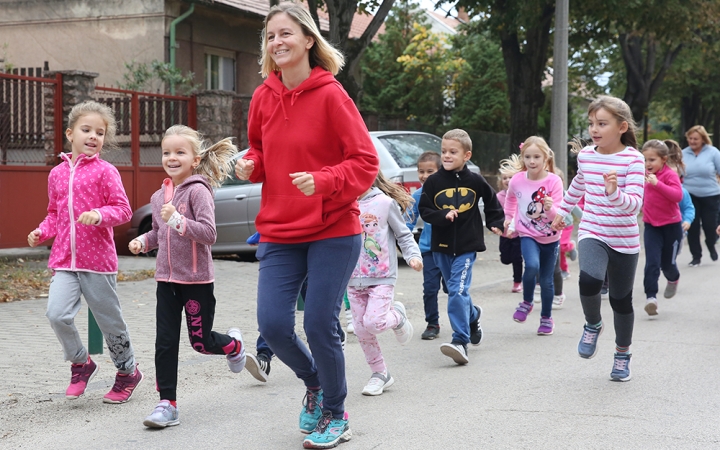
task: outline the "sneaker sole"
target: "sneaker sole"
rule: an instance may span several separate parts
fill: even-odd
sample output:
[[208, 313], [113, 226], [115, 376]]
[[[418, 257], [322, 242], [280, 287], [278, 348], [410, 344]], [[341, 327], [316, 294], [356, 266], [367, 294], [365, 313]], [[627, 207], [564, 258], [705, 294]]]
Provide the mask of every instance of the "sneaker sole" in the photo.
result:
[[167, 427], [179, 425], [180, 423], [179, 419], [178, 419], [171, 421], [162, 423], [160, 422], [155, 422], [151, 420], [147, 419], [143, 421], [143, 425], [150, 428], [165, 428]]
[[544, 336], [548, 336], [553, 334], [554, 333], [554, 329], [549, 332], [543, 332], [539, 330], [538, 329], [537, 335]]
[[363, 388], [362, 395], [371, 396], [375, 396], [382, 395], [385, 389], [393, 385], [395, 380], [392, 376], [391, 376], [386, 384], [384, 385], [377, 391], [367, 391]]
[[453, 361], [459, 365], [466, 365], [469, 361], [467, 357], [466, 357], [453, 346], [449, 345], [441, 345], [441, 352], [446, 356], [450, 357]]
[[421, 339], [424, 340], [433, 340], [439, 337], [439, 332], [437, 333], [431, 334], [427, 334], [423, 333], [421, 336]]
[[99, 370], [99, 364], [95, 363], [96, 364], [96, 368], [95, 369], [88, 379], [85, 389], [83, 392], [77, 395], [67, 395], [66, 393], [66, 399], [68, 399], [73, 400], [78, 398], [84, 394], [87, 389], [87, 387], [92, 380], [98, 372]]
[[338, 438], [333, 441], [326, 443], [316, 443], [308, 439], [303, 441], [303, 448], [314, 449], [321, 449], [332, 448], [336, 447], [341, 443], [348, 442], [352, 437], [352, 432], [349, 427], [345, 432], [341, 434]]
[[658, 307], [656, 303], [647, 303], [644, 308], [644, 309], [648, 315], [653, 316], [658, 315], [657, 309]]
[[110, 399], [105, 397], [103, 398], [103, 402], [109, 404], [120, 404], [128, 402], [132, 397], [134, 393], [137, 388], [142, 382], [144, 379], [144, 374], [137, 369], [135, 369], [139, 372], [140, 376], [140, 379], [130, 393], [128, 397], [124, 400], [119, 401]]
[[259, 381], [264, 382], [268, 382], [268, 377], [263, 370], [261, 370], [259, 363], [255, 356], [251, 354], [247, 354], [245, 367], [252, 376]]
[[612, 376], [612, 374], [611, 373], [610, 379], [611, 381], [620, 382], [630, 381], [632, 379], [632, 375], [630, 373], [627, 377], [623, 378], [617, 378]]

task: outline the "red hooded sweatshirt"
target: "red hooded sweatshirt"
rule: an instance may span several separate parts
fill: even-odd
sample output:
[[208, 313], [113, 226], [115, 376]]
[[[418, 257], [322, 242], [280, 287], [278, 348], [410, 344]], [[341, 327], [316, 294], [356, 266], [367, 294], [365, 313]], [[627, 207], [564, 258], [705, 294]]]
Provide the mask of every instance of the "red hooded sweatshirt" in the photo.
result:
[[[353, 102], [331, 73], [316, 66], [312, 71], [310, 77], [293, 90], [289, 90], [282, 84], [279, 73], [272, 73], [253, 95], [248, 118], [248, 136], [250, 148], [244, 159], [254, 160], [254, 169], [250, 178], [251, 182], [263, 182], [261, 206], [255, 224], [263, 242], [286, 243], [309, 242], [329, 238], [348, 236], [361, 233], [357, 197], [369, 189], [377, 176], [379, 160], [365, 124]], [[307, 196], [293, 185], [289, 173], [308, 172], [314, 176], [315, 194]]]

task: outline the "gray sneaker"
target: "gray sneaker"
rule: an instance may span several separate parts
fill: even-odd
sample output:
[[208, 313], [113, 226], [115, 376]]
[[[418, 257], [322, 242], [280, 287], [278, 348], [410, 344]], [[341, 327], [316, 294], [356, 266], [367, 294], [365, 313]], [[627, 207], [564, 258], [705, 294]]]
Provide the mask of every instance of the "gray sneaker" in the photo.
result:
[[453, 361], [459, 365], [463, 365], [468, 364], [469, 360], [467, 356], [467, 350], [466, 345], [458, 342], [452, 342], [448, 343], [442, 344], [440, 348], [442, 353], [447, 356], [453, 359]]
[[178, 409], [170, 404], [169, 400], [162, 400], [155, 408], [151, 414], [143, 420], [144, 425], [151, 428], [166, 428], [164, 427], [180, 425]]
[[241, 347], [240, 352], [236, 355], [231, 356], [230, 354], [226, 356], [228, 365], [230, 370], [235, 373], [240, 373], [245, 366], [246, 362], [246, 357], [245, 348], [241, 333], [238, 328], [232, 328], [228, 330], [227, 334], [236, 340], [240, 342]]
[[669, 299], [670, 298], [674, 297], [677, 291], [678, 283], [679, 283], [679, 279], [675, 281], [668, 281], [664, 293], [664, 297]]
[[413, 335], [413, 327], [409, 320], [407, 316], [406, 310], [404, 306], [401, 302], [396, 301], [392, 304], [394, 308], [402, 317], [400, 322], [396, 328], [394, 328], [394, 332], [397, 340], [402, 346], [408, 343], [411, 339]]
[[386, 376], [381, 373], [376, 372], [372, 374], [372, 375], [366, 386], [362, 389], [362, 394], [368, 396], [374, 396], [381, 395], [385, 389], [391, 386], [394, 382], [394, 378], [388, 372]]

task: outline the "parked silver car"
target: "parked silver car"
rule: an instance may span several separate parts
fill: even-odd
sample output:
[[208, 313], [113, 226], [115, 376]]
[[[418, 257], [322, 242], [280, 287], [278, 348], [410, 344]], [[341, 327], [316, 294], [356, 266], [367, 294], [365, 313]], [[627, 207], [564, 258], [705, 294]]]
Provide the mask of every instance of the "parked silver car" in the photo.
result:
[[[246, 244], [247, 238], [256, 232], [254, 221], [259, 211], [262, 184], [239, 180], [232, 174], [220, 188], [215, 190], [215, 214], [217, 233], [217, 239], [212, 249], [215, 255], [229, 254], [254, 253], [257, 247]], [[417, 176], [416, 162], [421, 153], [428, 151], [440, 152], [441, 139], [433, 134], [409, 131], [380, 131], [369, 133], [378, 152], [381, 170], [388, 179], [402, 185], [411, 192], [421, 187]], [[134, 211], [127, 237], [132, 239], [152, 229], [151, 205], [147, 204]], [[479, 172], [478, 166], [469, 163], [471, 170]], [[239, 153], [237, 158], [242, 157], [248, 150]], [[423, 227], [419, 222], [418, 227]]]

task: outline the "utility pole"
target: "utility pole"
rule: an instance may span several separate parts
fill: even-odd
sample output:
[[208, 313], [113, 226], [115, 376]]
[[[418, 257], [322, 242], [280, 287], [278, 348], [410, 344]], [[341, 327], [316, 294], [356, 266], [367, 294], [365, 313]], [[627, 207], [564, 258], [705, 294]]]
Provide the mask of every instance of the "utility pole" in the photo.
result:
[[569, 0], [556, 0], [554, 37], [553, 72], [552, 97], [550, 145], [555, 153], [555, 164], [563, 173], [567, 182], [567, 152], [568, 118], [568, 46]]

